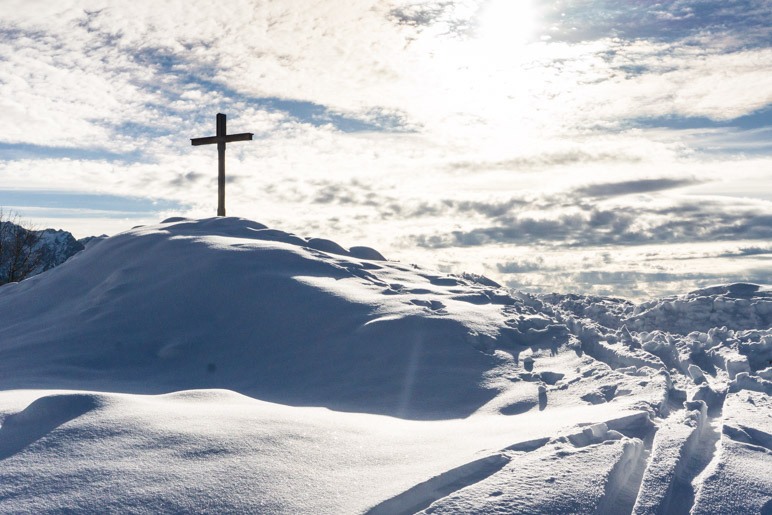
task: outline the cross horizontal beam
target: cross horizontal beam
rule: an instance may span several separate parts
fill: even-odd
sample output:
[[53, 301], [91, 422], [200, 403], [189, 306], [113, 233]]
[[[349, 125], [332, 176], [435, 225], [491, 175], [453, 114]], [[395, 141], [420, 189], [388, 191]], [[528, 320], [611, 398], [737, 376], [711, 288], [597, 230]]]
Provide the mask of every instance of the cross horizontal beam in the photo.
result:
[[240, 133], [238, 134], [234, 134], [223, 136], [215, 136], [191, 139], [192, 146], [220, 143], [225, 143], [237, 141], [253, 140], [253, 133]]

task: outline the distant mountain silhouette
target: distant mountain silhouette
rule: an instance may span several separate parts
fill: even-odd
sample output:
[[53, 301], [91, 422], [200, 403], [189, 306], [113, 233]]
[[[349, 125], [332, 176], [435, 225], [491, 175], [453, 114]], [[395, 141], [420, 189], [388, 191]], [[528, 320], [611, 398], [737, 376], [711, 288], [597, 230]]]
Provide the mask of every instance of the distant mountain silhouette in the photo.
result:
[[[43, 230], [31, 231], [37, 235], [34, 251], [38, 253], [38, 262], [29, 276], [33, 276], [55, 267], [63, 263], [72, 256], [84, 249], [87, 243], [98, 237], [89, 237], [78, 241], [69, 231], [51, 229], [50, 228]], [[8, 221], [0, 222], [3, 226], [10, 225], [14, 231], [0, 231], [0, 234], [13, 234], [17, 231], [29, 232], [30, 230]], [[4, 270], [0, 266], [0, 280], [3, 276]]]

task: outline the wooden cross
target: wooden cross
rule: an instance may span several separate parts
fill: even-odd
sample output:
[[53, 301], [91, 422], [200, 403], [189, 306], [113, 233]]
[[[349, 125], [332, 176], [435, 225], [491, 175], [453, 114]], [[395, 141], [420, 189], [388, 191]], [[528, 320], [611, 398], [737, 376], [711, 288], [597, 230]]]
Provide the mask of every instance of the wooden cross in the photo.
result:
[[228, 142], [252, 140], [254, 133], [245, 133], [226, 135], [226, 115], [219, 112], [216, 116], [216, 136], [191, 139], [192, 146], [211, 144], [217, 143], [219, 164], [218, 173], [218, 205], [217, 216], [225, 216], [225, 149]]

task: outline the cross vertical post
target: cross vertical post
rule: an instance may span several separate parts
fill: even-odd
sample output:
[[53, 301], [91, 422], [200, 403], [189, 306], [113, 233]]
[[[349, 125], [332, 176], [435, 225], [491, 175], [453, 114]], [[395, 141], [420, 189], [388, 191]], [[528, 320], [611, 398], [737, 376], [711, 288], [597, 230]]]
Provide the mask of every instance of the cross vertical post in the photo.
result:
[[194, 146], [217, 143], [218, 153], [218, 201], [217, 216], [225, 216], [225, 151], [227, 142], [252, 140], [253, 133], [243, 133], [228, 135], [226, 128], [226, 114], [218, 113], [216, 117], [216, 136], [212, 137], [197, 138], [191, 139], [191, 144]]
[[226, 145], [224, 139], [226, 132], [226, 114], [218, 113], [216, 117], [216, 136], [224, 141], [218, 141], [217, 145], [218, 153], [218, 203], [217, 216], [226, 216], [225, 209], [225, 151]]

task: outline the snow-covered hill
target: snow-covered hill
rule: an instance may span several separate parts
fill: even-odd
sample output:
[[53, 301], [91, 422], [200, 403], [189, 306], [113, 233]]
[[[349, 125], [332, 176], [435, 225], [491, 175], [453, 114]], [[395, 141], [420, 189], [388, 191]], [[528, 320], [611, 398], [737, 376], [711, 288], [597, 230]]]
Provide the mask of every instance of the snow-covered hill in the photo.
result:
[[82, 242], [75, 239], [73, 235], [68, 231], [52, 229], [49, 228], [38, 232], [40, 236], [39, 247], [42, 254], [42, 261], [40, 269], [37, 273], [50, 269], [61, 264], [71, 257], [85, 248]]
[[344, 248], [328, 240], [302, 238], [235, 217], [201, 220], [170, 219], [156, 226], [136, 228], [94, 245], [57, 268], [22, 282], [0, 287], [0, 510], [7, 512], [73, 511], [324, 513], [590, 513], [756, 513], [772, 511], [772, 328], [772, 292], [756, 285], [728, 285], [638, 305], [619, 299], [510, 292], [481, 277], [447, 275], [387, 260], [369, 247]]

